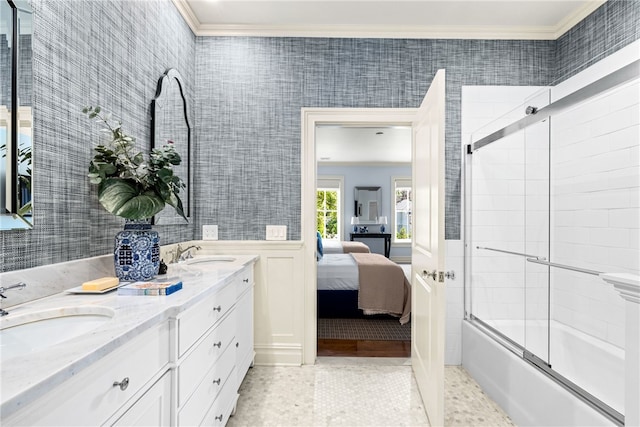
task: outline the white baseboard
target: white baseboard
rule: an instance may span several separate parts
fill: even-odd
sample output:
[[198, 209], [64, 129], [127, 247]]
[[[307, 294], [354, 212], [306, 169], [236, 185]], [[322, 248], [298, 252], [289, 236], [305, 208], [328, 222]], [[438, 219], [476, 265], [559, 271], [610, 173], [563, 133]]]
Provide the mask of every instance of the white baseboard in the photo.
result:
[[254, 348], [256, 353], [255, 360], [255, 365], [278, 366], [302, 366], [302, 345], [276, 345], [255, 345]]

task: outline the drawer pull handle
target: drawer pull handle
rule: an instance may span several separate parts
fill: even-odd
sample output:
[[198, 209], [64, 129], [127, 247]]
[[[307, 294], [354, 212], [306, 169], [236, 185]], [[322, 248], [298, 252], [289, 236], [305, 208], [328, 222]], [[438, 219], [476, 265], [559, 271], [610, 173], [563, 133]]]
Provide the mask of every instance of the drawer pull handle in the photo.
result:
[[221, 311], [221, 306], [219, 305], [218, 307], [214, 307], [213, 310], [214, 311], [222, 312]]
[[249, 281], [249, 279], [247, 278], [245, 279], [243, 279], [243, 281], [244, 283], [248, 283]]
[[238, 349], [239, 345], [239, 342], [236, 342], [236, 346]]
[[213, 381], [214, 384], [220, 385], [221, 381], [221, 378], [217, 378], [219, 379]]
[[122, 391], [126, 390], [129, 384], [129, 378], [127, 377], [125, 377], [122, 381], [118, 382], [117, 381], [113, 383], [113, 387], [119, 387]]
[[214, 343], [213, 346], [216, 347], [221, 348], [221, 346], [222, 342], [220, 340], [218, 343]]
[[215, 420], [217, 420], [222, 421], [223, 419], [223, 414], [218, 415], [220, 416], [215, 416]]

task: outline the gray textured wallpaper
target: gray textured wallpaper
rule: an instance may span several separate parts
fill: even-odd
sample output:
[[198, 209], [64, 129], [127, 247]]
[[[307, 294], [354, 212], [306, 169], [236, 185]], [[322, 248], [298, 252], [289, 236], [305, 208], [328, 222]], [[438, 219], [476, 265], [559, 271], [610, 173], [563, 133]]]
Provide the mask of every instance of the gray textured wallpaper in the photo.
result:
[[457, 239], [460, 235], [460, 118], [461, 86], [466, 85], [546, 85], [563, 80], [638, 38], [640, 1], [610, 0], [557, 41], [442, 40], [200, 37], [196, 43], [196, 165], [197, 237], [202, 224], [218, 224], [220, 239], [264, 240], [265, 224], [287, 224], [289, 239], [300, 239], [300, 110], [304, 107], [387, 107], [418, 107], [436, 71], [445, 67], [447, 74], [446, 158], [446, 239]]
[[289, 239], [300, 239], [300, 108], [305, 107], [418, 107], [437, 68], [447, 69], [447, 194], [446, 201], [447, 239], [459, 237], [460, 207], [460, 102], [462, 85], [543, 85], [562, 80], [640, 37], [640, 1], [610, 0], [557, 41], [415, 40], [294, 38], [195, 38], [170, 0], [71, 0], [33, 0], [34, 20], [34, 186], [35, 226], [33, 230], [0, 232], [0, 271], [8, 271], [108, 253], [123, 221], [103, 211], [86, 177], [88, 163], [98, 139], [98, 126], [91, 126], [79, 111], [84, 104], [99, 104], [121, 118], [125, 129], [148, 146], [150, 105], [158, 79], [168, 67], [178, 68], [184, 79], [194, 115], [194, 217], [190, 226], [159, 226], [163, 244], [200, 237], [201, 224], [219, 224], [221, 239], [262, 240], [266, 224], [287, 224]]
[[[124, 220], [109, 214], [98, 204], [95, 189], [90, 187], [86, 174], [93, 148], [100, 140], [99, 128], [81, 113], [82, 106], [99, 104], [122, 120], [124, 129], [137, 138], [138, 148], [149, 147], [150, 103], [155, 93], [157, 81], [168, 67], [178, 68], [187, 82], [194, 82], [195, 37], [170, 0], [119, 0], [83, 1], [33, 0], [34, 22], [33, 48], [34, 168], [34, 230], [0, 232], [0, 271], [8, 271], [109, 253], [113, 250], [113, 236], [123, 227]], [[193, 238], [193, 226], [161, 226], [162, 244]], [[189, 98], [193, 100], [194, 86], [190, 83], [187, 88]]]
[[555, 42], [548, 41], [408, 40], [374, 39], [263, 38], [230, 38], [208, 37], [196, 39], [196, 137], [197, 141], [196, 190], [198, 224], [219, 224], [220, 239], [264, 239], [265, 224], [284, 224], [288, 226], [288, 239], [300, 239], [300, 110], [304, 107], [384, 107], [389, 108], [418, 107], [436, 71], [445, 67], [447, 74], [446, 162], [446, 238], [459, 238], [460, 229], [460, 102], [462, 85], [543, 85], [551, 81]]

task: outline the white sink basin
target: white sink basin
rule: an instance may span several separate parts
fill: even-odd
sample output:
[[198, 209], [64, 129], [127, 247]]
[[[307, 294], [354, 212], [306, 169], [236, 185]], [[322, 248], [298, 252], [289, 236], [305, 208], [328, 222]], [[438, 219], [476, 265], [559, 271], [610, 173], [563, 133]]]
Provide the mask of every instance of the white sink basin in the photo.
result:
[[102, 325], [111, 319], [115, 313], [112, 309], [105, 307], [66, 307], [48, 310], [14, 315], [10, 312], [7, 316], [0, 319], [0, 360], [4, 360], [44, 349], [87, 333]]
[[192, 258], [185, 261], [184, 263], [188, 265], [198, 265], [209, 264], [226, 263], [235, 262], [236, 258], [229, 256], [224, 256], [214, 255], [212, 256], [201, 256]]

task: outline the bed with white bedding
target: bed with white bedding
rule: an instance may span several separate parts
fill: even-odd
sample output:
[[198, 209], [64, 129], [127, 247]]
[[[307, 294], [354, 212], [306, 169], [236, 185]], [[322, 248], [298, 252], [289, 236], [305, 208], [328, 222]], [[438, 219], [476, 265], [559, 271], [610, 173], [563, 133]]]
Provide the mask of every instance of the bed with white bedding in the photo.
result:
[[368, 253], [350, 253], [348, 254], [324, 254], [317, 264], [318, 316], [322, 318], [361, 318], [367, 315], [384, 314], [390, 314], [400, 318], [400, 323], [405, 323], [409, 320], [410, 306], [410, 287], [401, 267], [392, 261], [381, 255]]
[[369, 253], [370, 251], [369, 247], [365, 243], [361, 242], [353, 241], [340, 241], [336, 240], [322, 239], [323, 251], [324, 254], [330, 254], [359, 253]]

